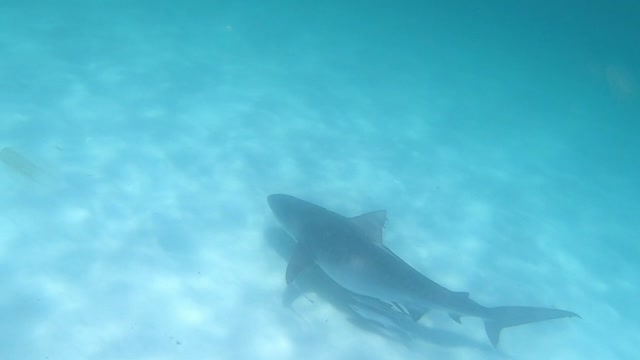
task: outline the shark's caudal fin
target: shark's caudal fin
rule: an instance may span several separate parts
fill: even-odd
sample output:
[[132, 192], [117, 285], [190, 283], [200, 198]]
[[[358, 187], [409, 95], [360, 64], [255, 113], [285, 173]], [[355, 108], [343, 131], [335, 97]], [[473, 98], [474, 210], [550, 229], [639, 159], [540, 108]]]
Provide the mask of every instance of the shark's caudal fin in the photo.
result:
[[510, 327], [530, 323], [568, 317], [581, 317], [577, 314], [569, 311], [547, 308], [519, 306], [503, 306], [499, 307], [489, 308], [489, 317], [484, 321], [486, 334], [495, 348], [498, 343], [501, 330], [506, 327]]

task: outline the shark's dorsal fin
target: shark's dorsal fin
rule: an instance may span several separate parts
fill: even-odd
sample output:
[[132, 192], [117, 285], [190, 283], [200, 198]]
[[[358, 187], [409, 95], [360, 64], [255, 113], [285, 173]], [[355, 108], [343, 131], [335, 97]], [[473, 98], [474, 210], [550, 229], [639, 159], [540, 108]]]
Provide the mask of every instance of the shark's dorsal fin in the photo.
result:
[[382, 230], [386, 221], [386, 210], [379, 210], [370, 212], [351, 218], [350, 221], [361, 229], [369, 239], [378, 244], [382, 244]]
[[304, 245], [298, 244], [294, 250], [291, 257], [286, 270], [286, 281], [287, 285], [291, 284], [299, 274], [308, 268], [314, 265], [313, 259], [310, 254], [310, 253]]

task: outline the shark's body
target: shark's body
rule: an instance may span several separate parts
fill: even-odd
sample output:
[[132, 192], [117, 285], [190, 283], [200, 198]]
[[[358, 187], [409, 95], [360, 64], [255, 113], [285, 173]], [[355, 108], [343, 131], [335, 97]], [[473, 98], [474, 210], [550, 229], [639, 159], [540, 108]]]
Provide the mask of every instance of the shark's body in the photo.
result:
[[386, 212], [382, 210], [368, 213], [352, 218], [348, 218], [313, 204], [288, 195], [276, 194], [268, 196], [268, 202], [275, 216], [288, 233], [297, 240], [298, 244], [291, 257], [286, 274], [287, 284], [292, 283], [300, 272], [315, 264], [337, 283], [354, 293], [375, 298], [393, 305], [406, 312], [416, 321], [429, 309], [438, 309], [447, 312], [455, 321], [460, 322], [460, 316], [472, 316], [484, 319], [487, 334], [494, 347], [498, 343], [500, 331], [505, 327], [546, 320], [577, 316], [574, 312], [557, 309], [515, 306], [489, 308], [481, 305], [470, 299], [468, 293], [450, 291], [421, 274], [397, 256], [382, 243], [382, 228], [386, 219]]

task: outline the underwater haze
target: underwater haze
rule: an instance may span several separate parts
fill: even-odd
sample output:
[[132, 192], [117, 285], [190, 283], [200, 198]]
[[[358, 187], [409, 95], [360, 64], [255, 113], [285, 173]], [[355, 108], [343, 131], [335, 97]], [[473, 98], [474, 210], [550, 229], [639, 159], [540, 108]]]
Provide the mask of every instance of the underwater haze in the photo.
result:
[[[640, 357], [640, 185], [640, 3], [632, 0], [592, 1], [337, 1], [215, 1], [28, 1], [2, 0], [0, 8], [0, 360], [333, 359], [634, 359]], [[293, 240], [281, 232], [265, 198], [272, 193], [288, 193], [350, 217], [379, 208], [388, 210], [383, 241], [392, 251], [426, 276], [453, 291], [468, 291], [473, 299], [486, 306], [521, 305], [567, 309], [583, 317], [548, 321], [504, 329], [497, 350], [491, 346], [480, 319], [462, 318], [462, 326], [434, 308], [417, 323], [399, 323], [384, 314], [346, 307], [344, 293], [314, 269], [287, 288], [285, 272]]]

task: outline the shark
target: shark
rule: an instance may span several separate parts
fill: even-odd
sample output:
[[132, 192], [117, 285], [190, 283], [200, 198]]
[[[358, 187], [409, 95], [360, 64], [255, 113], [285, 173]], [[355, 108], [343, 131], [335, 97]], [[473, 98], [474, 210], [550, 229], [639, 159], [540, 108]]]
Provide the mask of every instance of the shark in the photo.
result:
[[288, 234], [297, 241], [290, 257], [285, 274], [286, 285], [292, 284], [300, 274], [316, 266], [335, 282], [353, 293], [381, 301], [408, 315], [416, 323], [430, 310], [444, 311], [456, 322], [461, 323], [461, 317], [468, 316], [482, 318], [487, 337], [494, 347], [498, 347], [501, 331], [505, 328], [542, 321], [580, 316], [574, 312], [552, 308], [525, 306], [504, 306], [490, 307], [484, 306], [471, 299], [468, 292], [452, 291], [428, 278], [399, 257], [383, 243], [382, 234], [387, 217], [385, 210], [372, 211], [353, 217], [347, 217], [307, 201], [285, 194], [272, 194], [267, 197], [268, 204], [276, 219]]

